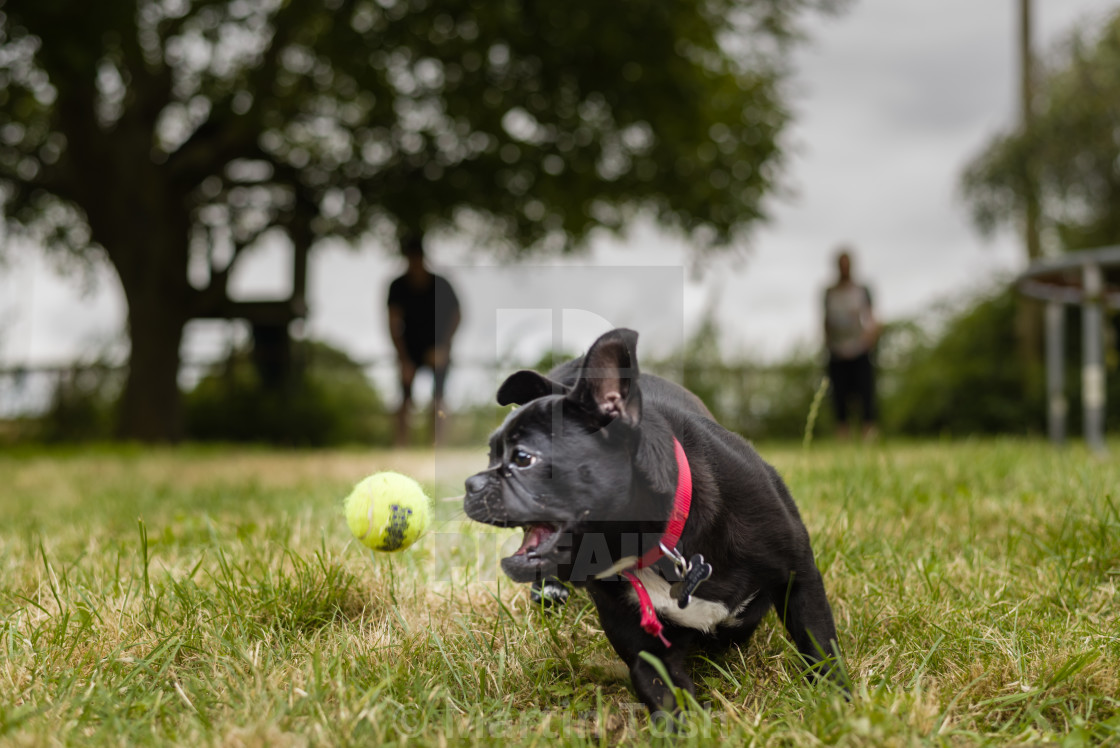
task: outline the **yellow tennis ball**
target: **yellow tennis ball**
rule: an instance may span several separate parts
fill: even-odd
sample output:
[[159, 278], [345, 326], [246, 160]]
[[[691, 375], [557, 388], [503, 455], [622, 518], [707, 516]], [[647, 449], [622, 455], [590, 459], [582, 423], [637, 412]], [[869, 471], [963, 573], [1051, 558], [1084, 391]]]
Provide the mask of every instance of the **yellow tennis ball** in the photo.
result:
[[388, 471], [370, 475], [358, 483], [345, 500], [345, 513], [348, 525], [354, 536], [366, 546], [376, 551], [394, 552], [409, 547], [426, 531], [431, 519], [431, 503], [421, 486], [411, 478], [396, 472]]

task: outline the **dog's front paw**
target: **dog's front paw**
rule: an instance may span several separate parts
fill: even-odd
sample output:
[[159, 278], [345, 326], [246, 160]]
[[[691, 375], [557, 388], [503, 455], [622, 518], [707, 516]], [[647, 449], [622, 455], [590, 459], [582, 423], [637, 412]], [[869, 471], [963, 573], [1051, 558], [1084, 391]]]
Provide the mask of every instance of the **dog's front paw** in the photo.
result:
[[533, 604], [547, 610], [555, 610], [566, 603], [570, 594], [569, 589], [556, 579], [549, 578], [542, 581], [536, 581], [532, 583], [530, 590], [530, 597]]

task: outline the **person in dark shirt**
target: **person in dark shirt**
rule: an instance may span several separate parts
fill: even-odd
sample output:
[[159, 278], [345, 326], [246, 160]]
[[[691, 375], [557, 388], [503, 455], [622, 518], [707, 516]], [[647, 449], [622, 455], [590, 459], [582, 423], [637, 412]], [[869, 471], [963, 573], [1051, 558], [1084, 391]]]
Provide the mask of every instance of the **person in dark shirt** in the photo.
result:
[[399, 447], [407, 444], [409, 439], [409, 420], [412, 401], [412, 386], [417, 370], [427, 366], [433, 373], [433, 413], [435, 417], [434, 437], [437, 443], [442, 441], [445, 417], [443, 397], [450, 360], [451, 342], [461, 320], [459, 301], [450, 283], [444, 278], [431, 272], [426, 265], [422, 238], [417, 235], [405, 235], [401, 241], [401, 251], [408, 264], [406, 272], [390, 284], [388, 296], [389, 329], [398, 359], [402, 396], [396, 424], [396, 441]]

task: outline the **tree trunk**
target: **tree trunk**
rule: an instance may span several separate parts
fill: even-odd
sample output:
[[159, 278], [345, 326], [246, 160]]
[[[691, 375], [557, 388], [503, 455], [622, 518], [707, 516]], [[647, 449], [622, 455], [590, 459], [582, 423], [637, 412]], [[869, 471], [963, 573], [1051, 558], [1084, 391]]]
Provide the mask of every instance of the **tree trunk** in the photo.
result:
[[121, 401], [117, 429], [119, 438], [149, 442], [175, 442], [183, 437], [182, 397], [178, 385], [180, 350], [185, 324], [191, 317], [195, 293], [187, 278], [189, 224], [186, 216], [173, 211], [157, 212], [157, 205], [126, 222], [118, 234], [114, 252], [109, 252], [128, 302], [128, 324], [131, 347], [128, 375]]
[[176, 442], [183, 435], [183, 418], [182, 399], [178, 384], [181, 340], [186, 320], [184, 309], [161, 300], [157, 294], [147, 293], [129, 299], [129, 328], [131, 347], [128, 375], [120, 406], [118, 432], [120, 438], [150, 442]]

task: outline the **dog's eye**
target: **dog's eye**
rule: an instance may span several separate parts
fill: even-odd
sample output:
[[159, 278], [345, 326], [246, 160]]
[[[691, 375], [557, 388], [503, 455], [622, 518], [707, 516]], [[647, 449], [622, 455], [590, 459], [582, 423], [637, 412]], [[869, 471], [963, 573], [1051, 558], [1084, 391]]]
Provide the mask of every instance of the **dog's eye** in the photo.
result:
[[523, 468], [531, 467], [536, 461], [537, 457], [521, 449], [514, 450], [511, 461], [514, 467]]

